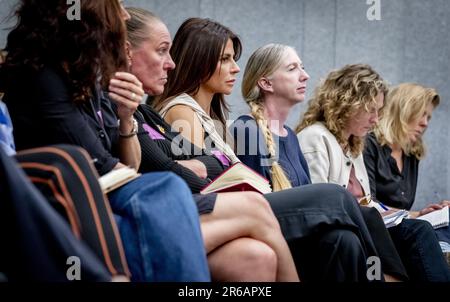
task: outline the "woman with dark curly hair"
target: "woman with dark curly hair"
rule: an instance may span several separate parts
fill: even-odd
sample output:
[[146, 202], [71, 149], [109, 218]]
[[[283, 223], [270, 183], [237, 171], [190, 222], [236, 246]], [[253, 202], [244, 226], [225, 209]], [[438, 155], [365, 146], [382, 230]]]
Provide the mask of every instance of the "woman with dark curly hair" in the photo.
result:
[[[83, 0], [80, 6], [81, 20], [69, 20], [67, 16], [68, 4], [62, 0], [22, 0], [17, 11], [18, 23], [9, 35], [6, 49], [8, 54], [0, 72], [0, 82], [5, 92], [4, 99], [10, 110], [14, 126], [18, 150], [58, 143], [74, 144], [83, 147], [94, 160], [98, 172], [102, 175], [114, 169], [127, 166], [138, 169], [141, 161], [140, 145], [136, 136], [137, 124], [133, 115], [144, 93], [140, 81], [127, 71], [125, 20], [130, 17], [118, 0]], [[188, 188], [180, 178], [168, 173], [153, 173], [144, 175], [112, 192], [108, 195], [112, 209], [116, 217], [133, 281], [206, 281], [210, 279], [196, 208]]]

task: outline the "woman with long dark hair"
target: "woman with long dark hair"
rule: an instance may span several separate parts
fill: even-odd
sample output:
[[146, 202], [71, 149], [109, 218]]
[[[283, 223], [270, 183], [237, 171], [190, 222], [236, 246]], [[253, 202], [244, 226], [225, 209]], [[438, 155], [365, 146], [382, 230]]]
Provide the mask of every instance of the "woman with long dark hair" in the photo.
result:
[[[143, 95], [142, 83], [127, 71], [125, 20], [130, 17], [118, 0], [81, 0], [80, 20], [69, 20], [67, 16], [68, 4], [62, 0], [22, 0], [17, 12], [18, 22], [9, 35], [6, 49], [8, 54], [0, 72], [0, 82], [5, 93], [4, 99], [9, 107], [14, 126], [17, 150], [59, 143], [73, 144], [83, 147], [93, 159], [100, 176], [124, 165], [139, 169], [141, 158], [139, 141], [136, 136], [137, 128], [133, 115]], [[108, 195], [123, 241], [127, 260], [132, 274], [131, 279], [137, 281], [206, 281], [210, 280], [196, 209], [188, 188], [180, 178], [168, 173], [153, 173], [144, 175], [112, 192]]]

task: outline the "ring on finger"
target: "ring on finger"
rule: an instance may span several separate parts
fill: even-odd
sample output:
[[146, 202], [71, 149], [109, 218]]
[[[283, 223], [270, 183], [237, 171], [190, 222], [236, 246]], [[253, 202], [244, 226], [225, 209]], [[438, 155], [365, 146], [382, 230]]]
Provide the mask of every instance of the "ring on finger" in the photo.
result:
[[131, 99], [134, 100], [135, 100], [136, 96], [136, 93], [133, 92], [131, 95]]

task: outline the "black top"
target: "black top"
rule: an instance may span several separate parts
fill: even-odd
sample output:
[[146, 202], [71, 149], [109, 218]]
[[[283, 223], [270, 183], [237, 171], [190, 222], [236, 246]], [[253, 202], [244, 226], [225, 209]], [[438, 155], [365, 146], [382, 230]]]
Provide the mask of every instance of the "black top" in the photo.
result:
[[172, 171], [181, 177], [187, 182], [193, 193], [197, 193], [210, 182], [209, 180], [200, 178], [192, 171], [175, 162], [175, 160], [186, 160], [195, 159], [204, 163], [207, 169], [208, 178], [213, 179], [223, 172], [225, 168], [217, 158], [211, 155], [207, 155], [205, 151], [200, 149], [192, 144], [187, 140], [183, 138], [181, 134], [172, 130], [169, 124], [164, 121], [160, 115], [147, 105], [140, 105], [135, 115], [139, 125], [139, 129], [138, 136], [142, 152], [142, 162], [140, 168], [140, 172], [161, 171]]
[[419, 161], [416, 157], [403, 155], [403, 169], [400, 173], [396, 161], [391, 155], [392, 149], [388, 145], [381, 146], [376, 139], [373, 133], [367, 136], [364, 154], [364, 160], [369, 177], [371, 193], [376, 199], [390, 206], [403, 209], [410, 209], [414, 202], [416, 191], [419, 165]]
[[54, 144], [71, 144], [84, 147], [93, 159], [100, 176], [112, 170], [119, 161], [117, 147], [119, 138], [118, 133], [118, 120], [112, 105], [106, 94], [100, 92], [86, 103], [79, 105], [75, 104], [71, 96], [69, 83], [63, 71], [57, 68], [45, 67], [38, 72], [24, 71], [16, 85], [12, 85], [6, 88], [4, 100], [8, 107], [13, 122], [16, 147], [19, 150]]

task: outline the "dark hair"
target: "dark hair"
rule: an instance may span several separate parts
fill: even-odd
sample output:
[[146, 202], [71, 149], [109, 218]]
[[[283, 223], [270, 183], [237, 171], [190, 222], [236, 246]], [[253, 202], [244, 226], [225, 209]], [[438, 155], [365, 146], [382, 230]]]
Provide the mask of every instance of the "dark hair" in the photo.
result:
[[[240, 39], [229, 29], [219, 23], [209, 19], [195, 18], [190, 18], [183, 23], [178, 30], [174, 38], [171, 50], [171, 55], [177, 67], [168, 73], [168, 80], [165, 91], [162, 96], [156, 99], [153, 103], [157, 110], [161, 109], [170, 98], [175, 97], [183, 93], [191, 95], [196, 94], [201, 84], [209, 80], [214, 73], [229, 39], [233, 42], [233, 46], [235, 53], [234, 59], [237, 61], [241, 55], [242, 47]], [[225, 101], [223, 94], [215, 94], [211, 104], [211, 117], [225, 124], [229, 109]]]
[[0, 81], [8, 88], [8, 82], [17, 81], [23, 71], [37, 71], [47, 65], [57, 67], [63, 70], [71, 84], [71, 91], [74, 101], [79, 102], [85, 101], [92, 93], [92, 87], [100, 76], [102, 87], [107, 87], [110, 78], [116, 71], [125, 70], [127, 63], [125, 50], [126, 32], [119, 0], [81, 0], [81, 20], [69, 20], [67, 13], [70, 7], [65, 0], [21, 0], [16, 13], [18, 20], [16, 25], [8, 36], [6, 50], [8, 54], [0, 72]]

